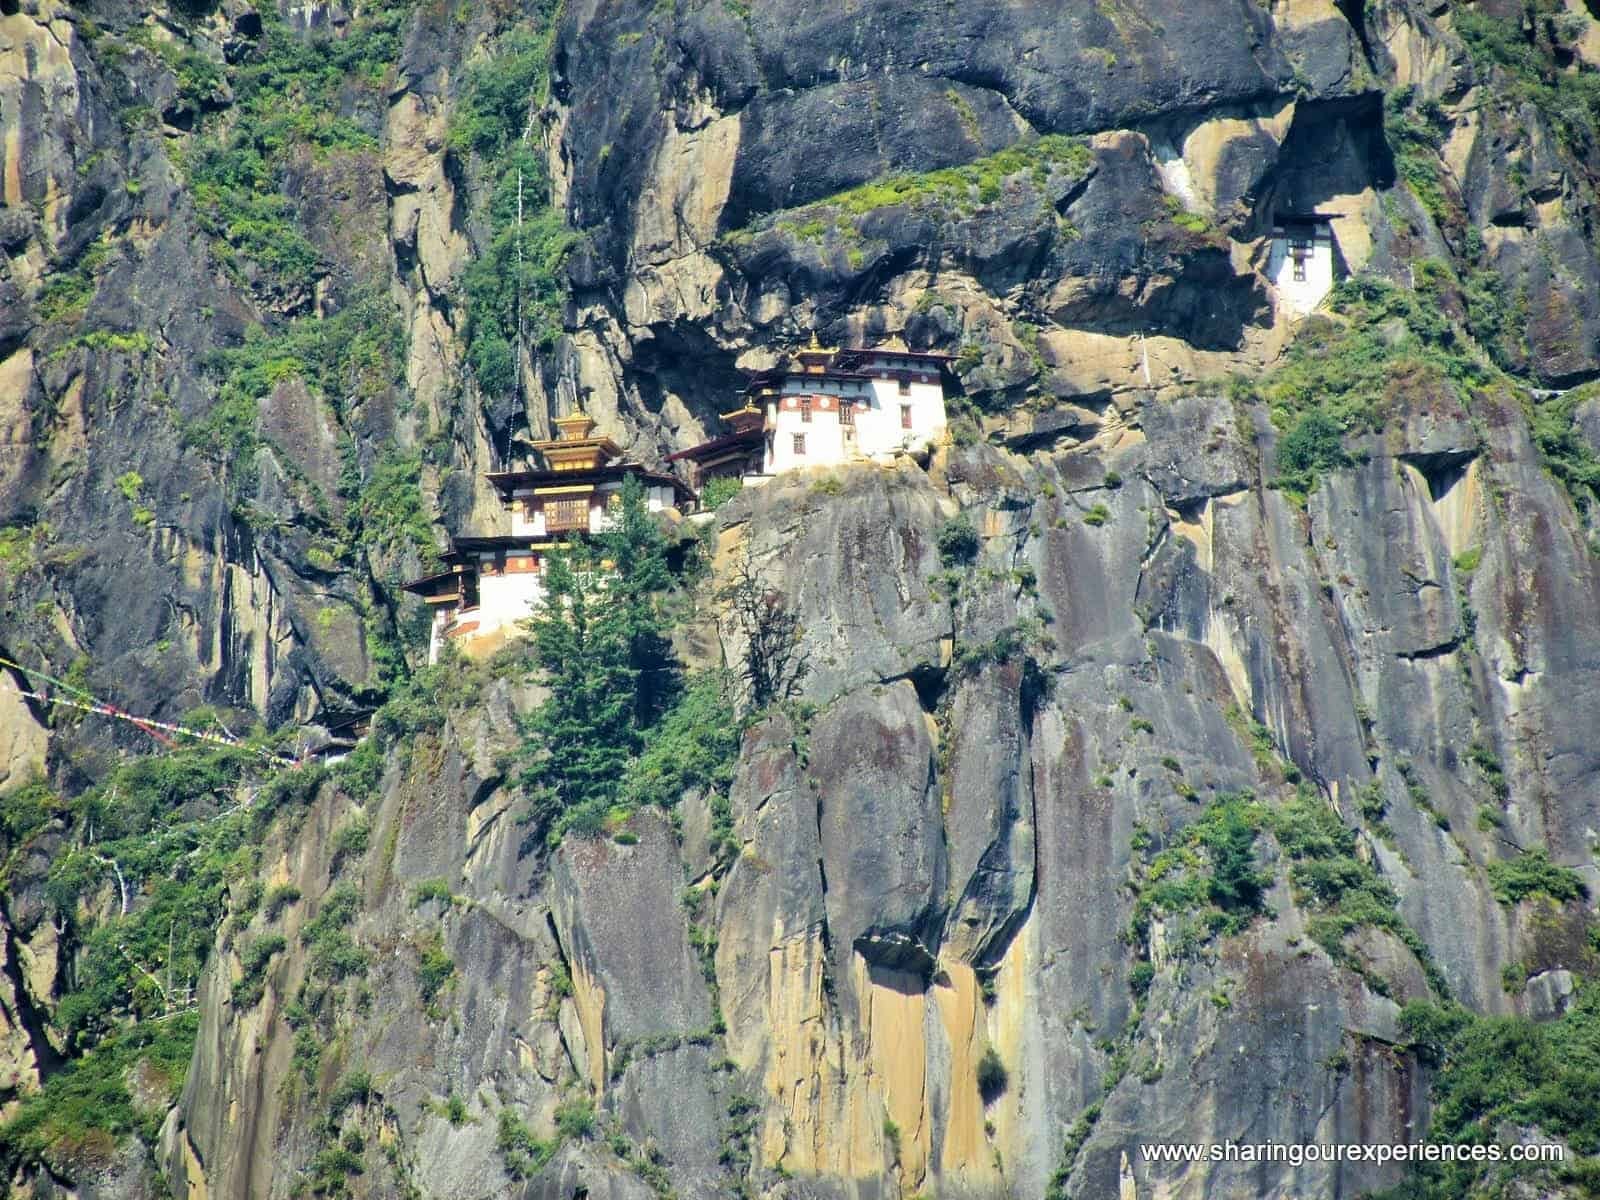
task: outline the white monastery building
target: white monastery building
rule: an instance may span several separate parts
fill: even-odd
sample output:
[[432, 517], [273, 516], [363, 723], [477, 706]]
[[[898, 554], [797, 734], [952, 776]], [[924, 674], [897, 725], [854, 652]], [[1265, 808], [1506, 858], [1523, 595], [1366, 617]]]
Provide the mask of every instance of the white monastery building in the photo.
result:
[[510, 535], [454, 538], [441, 571], [404, 585], [433, 609], [429, 662], [436, 661], [447, 640], [472, 655], [487, 655], [521, 632], [520, 624], [544, 598], [541, 575], [545, 554], [579, 536], [600, 533], [607, 527], [611, 505], [619, 500], [624, 480], [631, 474], [640, 478], [651, 512], [667, 511], [693, 499], [693, 492], [676, 477], [623, 461], [620, 448], [610, 438], [593, 436], [594, 422], [581, 412], [556, 420], [558, 437], [532, 444], [544, 467], [487, 474], [511, 514]]
[[[628, 476], [641, 480], [650, 512], [677, 512], [696, 500], [696, 491], [677, 477], [625, 459], [615, 441], [595, 434], [595, 422], [580, 411], [556, 420], [557, 437], [530, 444], [540, 466], [487, 474], [511, 517], [509, 534], [455, 537], [439, 571], [404, 585], [432, 609], [429, 661], [436, 661], [447, 642], [472, 656], [486, 656], [522, 633], [522, 623], [543, 600], [542, 572], [547, 554], [577, 539], [604, 532]], [[942, 440], [946, 432], [945, 385], [949, 356], [889, 348], [841, 350], [823, 348], [814, 344], [750, 379], [743, 407], [723, 416], [733, 432], [668, 457], [688, 464], [696, 488], [725, 475], [756, 483], [795, 468], [832, 466], [855, 460], [891, 461], [896, 455], [923, 451]]]
[[814, 337], [812, 345], [750, 379], [743, 408], [722, 415], [733, 432], [669, 456], [668, 461], [687, 461], [697, 489], [718, 476], [738, 476], [752, 483], [795, 468], [832, 466], [855, 460], [888, 461], [898, 454], [925, 450], [943, 439], [946, 429], [945, 382], [949, 356], [890, 348], [836, 350], [820, 347]]
[[1331, 290], [1336, 278], [1336, 249], [1331, 219], [1339, 214], [1279, 212], [1275, 215], [1267, 268], [1268, 278], [1274, 283], [1280, 308], [1293, 318], [1303, 317], [1313, 311]]

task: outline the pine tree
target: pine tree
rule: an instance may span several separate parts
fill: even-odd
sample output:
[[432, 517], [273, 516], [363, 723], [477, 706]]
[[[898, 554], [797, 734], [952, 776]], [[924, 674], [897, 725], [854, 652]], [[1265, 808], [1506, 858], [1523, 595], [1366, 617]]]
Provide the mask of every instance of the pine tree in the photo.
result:
[[611, 526], [592, 542], [584, 540], [547, 558], [543, 601], [529, 622], [538, 677], [551, 693], [528, 720], [522, 782], [532, 802], [533, 830], [596, 832], [616, 798], [628, 763], [643, 749], [645, 735], [681, 691], [680, 673], [667, 634], [664, 595], [673, 582], [666, 555], [667, 540], [647, 506], [642, 485], [630, 477], [611, 515]]
[[610, 590], [621, 610], [628, 641], [630, 667], [638, 674], [634, 720], [640, 730], [653, 726], [674, 702], [681, 690], [681, 674], [668, 635], [670, 623], [664, 607], [673, 579], [667, 556], [667, 539], [657, 519], [649, 512], [643, 485], [635, 476], [627, 478], [612, 514], [613, 524], [598, 538], [601, 555], [612, 568]]

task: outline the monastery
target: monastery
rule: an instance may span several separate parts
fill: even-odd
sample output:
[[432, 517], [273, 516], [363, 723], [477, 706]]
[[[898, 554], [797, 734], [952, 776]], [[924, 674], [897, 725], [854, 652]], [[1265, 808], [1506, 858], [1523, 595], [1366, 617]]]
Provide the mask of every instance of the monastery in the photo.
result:
[[667, 457], [688, 469], [690, 482], [625, 459], [612, 439], [595, 435], [595, 423], [581, 411], [556, 420], [557, 437], [530, 445], [542, 467], [486, 474], [511, 516], [509, 534], [453, 537], [441, 571], [403, 585], [432, 609], [429, 659], [436, 662], [446, 642], [472, 656], [488, 655], [515, 636], [542, 599], [541, 567], [545, 555], [576, 538], [604, 532], [627, 476], [640, 479], [651, 512], [686, 511], [709, 480], [730, 476], [754, 485], [796, 468], [832, 466], [854, 460], [890, 461], [896, 455], [925, 450], [943, 438], [946, 427], [944, 382], [949, 356], [892, 349], [827, 349], [813, 340], [811, 346], [750, 379], [743, 407], [723, 415], [732, 432]]
[[737, 477], [752, 485], [793, 468], [834, 466], [852, 460], [890, 460], [897, 454], [926, 449], [943, 438], [946, 427], [944, 382], [949, 356], [895, 349], [826, 349], [813, 338], [812, 344], [771, 370], [755, 375], [747, 386], [743, 408], [722, 415], [732, 432], [669, 456], [667, 462], [685, 462], [697, 490], [718, 477]]
[[678, 478], [623, 459], [621, 449], [608, 437], [594, 435], [594, 421], [580, 412], [556, 420], [557, 438], [531, 443], [544, 468], [494, 472], [486, 476], [511, 514], [509, 535], [453, 537], [441, 571], [403, 585], [432, 608], [429, 661], [436, 662], [446, 641], [471, 655], [487, 655], [521, 632], [520, 626], [542, 599], [541, 567], [544, 555], [578, 536], [602, 532], [608, 526], [610, 506], [619, 500], [624, 480], [630, 475], [639, 477], [652, 513], [680, 507], [695, 498], [692, 490]]
[[1299, 318], [1312, 312], [1333, 287], [1337, 274], [1336, 247], [1331, 220], [1340, 214], [1313, 212], [1302, 213], [1280, 212], [1275, 214], [1266, 275], [1275, 285], [1281, 307], [1292, 317]]

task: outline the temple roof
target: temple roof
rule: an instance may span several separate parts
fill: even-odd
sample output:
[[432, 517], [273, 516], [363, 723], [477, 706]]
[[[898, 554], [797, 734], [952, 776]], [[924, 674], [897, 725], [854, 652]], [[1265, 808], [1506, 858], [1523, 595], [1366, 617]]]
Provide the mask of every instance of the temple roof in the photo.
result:
[[665, 461], [671, 462], [686, 460], [694, 460], [719, 451], [739, 446], [752, 446], [760, 444], [764, 435], [763, 430], [759, 427], [722, 435], [666, 456]]
[[651, 470], [642, 464], [630, 462], [611, 462], [594, 468], [537, 470], [529, 468], [486, 473], [485, 477], [501, 494], [503, 500], [508, 500], [516, 488], [543, 484], [560, 485], [607, 482], [633, 475], [645, 481], [672, 486], [676, 495], [693, 499], [693, 489], [678, 477], [669, 473]]

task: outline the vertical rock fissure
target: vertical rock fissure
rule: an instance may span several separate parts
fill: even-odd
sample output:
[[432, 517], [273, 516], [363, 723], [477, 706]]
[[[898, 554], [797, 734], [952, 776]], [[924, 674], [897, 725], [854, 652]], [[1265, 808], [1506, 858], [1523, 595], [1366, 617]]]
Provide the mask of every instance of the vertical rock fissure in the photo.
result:
[[[562, 966], [569, 980], [573, 978], [571, 963], [565, 951], [553, 914], [547, 910], [545, 920]], [[558, 1000], [558, 1019], [554, 1021], [557, 1036], [569, 1066], [575, 1075], [581, 1076], [576, 1057], [567, 1041], [565, 1031], [559, 1018], [559, 998]], [[599, 1047], [597, 1052], [604, 1054], [604, 1047]]]
[[17, 943], [10, 933], [16, 926], [4, 898], [4, 893], [0, 891], [0, 920], [3, 924], [5, 941], [3, 961], [3, 970], [15, 998], [15, 1020], [25, 1033], [42, 1080], [66, 1061], [57, 1053], [46, 1035], [44, 1022], [30, 995], [20, 964]]

